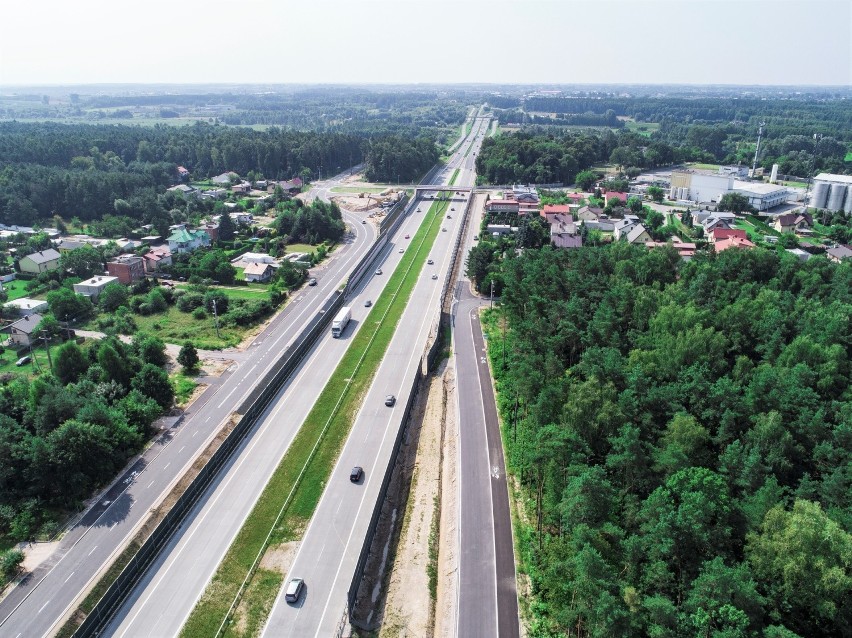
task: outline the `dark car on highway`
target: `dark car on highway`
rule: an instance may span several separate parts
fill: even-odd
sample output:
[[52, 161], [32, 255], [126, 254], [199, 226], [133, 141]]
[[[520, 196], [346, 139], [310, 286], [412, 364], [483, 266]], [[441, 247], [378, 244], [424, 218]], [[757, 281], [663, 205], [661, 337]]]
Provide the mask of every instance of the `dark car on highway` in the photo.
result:
[[355, 466], [352, 470], [350, 474], [350, 481], [354, 483], [358, 483], [362, 478], [364, 473], [363, 468], [359, 466]]
[[394, 395], [387, 395], [385, 401], [385, 405], [389, 407], [395, 406], [394, 405], [396, 400]]

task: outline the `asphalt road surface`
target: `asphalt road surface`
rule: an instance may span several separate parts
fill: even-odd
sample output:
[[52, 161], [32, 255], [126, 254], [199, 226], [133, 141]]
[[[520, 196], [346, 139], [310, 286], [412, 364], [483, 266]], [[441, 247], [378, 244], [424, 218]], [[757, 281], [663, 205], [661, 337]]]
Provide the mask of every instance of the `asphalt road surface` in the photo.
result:
[[[300, 427], [348, 346], [351, 339], [368, 318], [372, 309], [364, 306], [366, 299], [376, 300], [391, 272], [402, 257], [398, 252], [399, 246], [408, 244], [404, 236], [415, 232], [424, 216], [418, 214], [405, 220], [376, 263], [387, 274], [366, 276], [356, 293], [347, 300], [352, 309], [352, 318], [341, 339], [331, 338], [330, 331], [319, 340], [221, 473], [219, 478], [189, 514], [184, 527], [164, 549], [109, 626], [107, 636], [174, 636], [178, 634]], [[331, 289], [322, 293], [323, 298], [341, 282], [341, 277]]]
[[[265, 638], [333, 637], [345, 613], [348, 590], [379, 494], [384, 474], [390, 462], [398, 431], [402, 427], [404, 412], [430, 331], [440, 312], [441, 285], [449, 269], [456, 237], [460, 227], [462, 206], [456, 205], [457, 213], [443, 222], [448, 231], [439, 233], [430, 255], [436, 264], [424, 268], [353, 425], [350, 434], [303, 539], [284, 585], [293, 577], [304, 578], [305, 591], [295, 604], [287, 603], [280, 592], [263, 632]], [[465, 186], [473, 183], [472, 171], [467, 166], [472, 153], [465, 157], [467, 144], [463, 144], [434, 182], [450, 179], [456, 168], [462, 168], [455, 184]], [[349, 481], [350, 470], [356, 465], [363, 466], [365, 474], [361, 482], [354, 484]], [[388, 408], [383, 401], [388, 394], [396, 395], [397, 403]], [[429, 200], [424, 200], [419, 206], [424, 209]], [[430, 279], [433, 272], [438, 274], [438, 280]]]
[[100, 572], [123, 548], [136, 531], [150, 509], [158, 505], [231, 413], [275, 362], [281, 350], [291, 342], [375, 240], [375, 228], [370, 224], [360, 224], [360, 218], [347, 214], [346, 218], [355, 234], [349, 243], [336, 252], [326, 265], [316, 270], [317, 286], [304, 288], [255, 340], [250, 348], [237, 359], [219, 383], [210, 386], [185, 414], [181, 422], [163, 434], [116, 482], [63, 538], [55, 552], [0, 603], [0, 636], [12, 638], [34, 638], [52, 633], [71, 611], [81, 595]]
[[[469, 281], [461, 274], [459, 281], [460, 298], [454, 314], [453, 342], [455, 358], [459, 439], [458, 444], [458, 520], [459, 564], [456, 627], [455, 635], [460, 638], [515, 638], [520, 635], [513, 540], [503, 452], [496, 406], [478, 309], [489, 302], [470, 293]], [[484, 198], [478, 196], [473, 203], [472, 218], [463, 245], [465, 259], [479, 229]]]

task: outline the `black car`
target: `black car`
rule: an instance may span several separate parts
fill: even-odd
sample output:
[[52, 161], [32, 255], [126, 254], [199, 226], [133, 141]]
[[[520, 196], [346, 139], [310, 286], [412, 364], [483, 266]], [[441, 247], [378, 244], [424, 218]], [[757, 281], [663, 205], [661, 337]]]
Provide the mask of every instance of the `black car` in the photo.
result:
[[358, 483], [362, 478], [364, 474], [363, 468], [359, 466], [355, 466], [352, 470], [350, 474], [350, 481], [354, 483]]

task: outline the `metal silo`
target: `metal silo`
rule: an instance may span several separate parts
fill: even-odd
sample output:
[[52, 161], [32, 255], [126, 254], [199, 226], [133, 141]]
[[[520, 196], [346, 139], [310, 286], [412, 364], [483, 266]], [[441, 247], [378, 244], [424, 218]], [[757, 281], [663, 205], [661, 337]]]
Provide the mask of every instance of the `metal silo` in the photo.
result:
[[846, 201], [843, 210], [847, 213], [852, 213], [852, 185], [846, 187]]
[[826, 208], [831, 211], [837, 211], [842, 209], [846, 193], [846, 186], [843, 184], [833, 183], [831, 186], [828, 197]]
[[818, 180], [814, 185], [809, 206], [813, 208], [824, 209], [828, 198], [829, 190], [829, 184]]

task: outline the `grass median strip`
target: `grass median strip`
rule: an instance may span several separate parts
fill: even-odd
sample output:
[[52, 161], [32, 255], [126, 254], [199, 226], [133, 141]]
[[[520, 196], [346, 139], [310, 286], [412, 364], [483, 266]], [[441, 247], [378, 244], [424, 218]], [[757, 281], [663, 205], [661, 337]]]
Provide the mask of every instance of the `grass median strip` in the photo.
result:
[[438, 233], [448, 202], [436, 202], [374, 306], [317, 400], [189, 618], [181, 633], [184, 637], [237, 636], [256, 635], [263, 625], [283, 580], [283, 573], [263, 567], [264, 555], [285, 543], [298, 539], [315, 510], [334, 463], [346, 439], [361, 402], [384, 355]]

